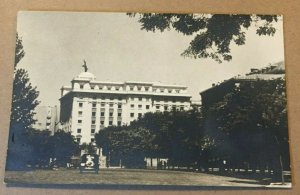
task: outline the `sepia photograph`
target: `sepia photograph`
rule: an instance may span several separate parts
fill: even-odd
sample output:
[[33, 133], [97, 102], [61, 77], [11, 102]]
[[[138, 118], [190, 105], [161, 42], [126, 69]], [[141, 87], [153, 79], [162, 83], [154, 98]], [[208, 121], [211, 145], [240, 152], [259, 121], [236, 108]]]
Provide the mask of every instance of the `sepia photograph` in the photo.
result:
[[66, 188], [153, 189], [264, 189], [277, 188], [288, 189], [292, 188], [292, 178], [289, 145], [284, 50], [283, 15], [261, 15], [181, 13], [72, 12], [38, 11], [19, 11], [17, 21], [14, 72], [11, 113], [4, 181], [7, 186], [18, 186]]

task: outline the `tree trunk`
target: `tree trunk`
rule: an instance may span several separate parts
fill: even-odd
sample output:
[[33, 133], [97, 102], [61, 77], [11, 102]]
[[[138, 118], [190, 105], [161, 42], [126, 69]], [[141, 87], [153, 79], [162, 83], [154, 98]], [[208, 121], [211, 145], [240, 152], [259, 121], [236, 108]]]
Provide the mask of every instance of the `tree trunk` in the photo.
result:
[[282, 184], [284, 184], [285, 183], [284, 178], [283, 166], [282, 159], [282, 155], [279, 155], [280, 160], [281, 174]]

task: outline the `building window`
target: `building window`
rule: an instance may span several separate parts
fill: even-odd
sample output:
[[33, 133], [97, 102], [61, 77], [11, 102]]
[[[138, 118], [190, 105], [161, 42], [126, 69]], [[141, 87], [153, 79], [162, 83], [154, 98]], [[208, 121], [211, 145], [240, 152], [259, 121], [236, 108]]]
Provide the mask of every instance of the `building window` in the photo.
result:
[[135, 89], [132, 87], [130, 87], [130, 90], [133, 91]]
[[121, 126], [121, 121], [119, 121], [117, 122], [118, 126]]
[[81, 129], [77, 129], [77, 133], [81, 133]]
[[146, 109], [149, 109], [150, 107], [150, 105], [146, 105]]
[[95, 117], [96, 116], [96, 112], [92, 112], [92, 117]]
[[96, 103], [93, 103], [92, 106], [94, 109], [96, 107]]
[[134, 104], [131, 104], [130, 107], [133, 108], [134, 108]]
[[142, 107], [142, 105], [138, 105], [138, 108], [141, 109]]
[[83, 103], [79, 103], [79, 107], [83, 107]]
[[109, 121], [109, 126], [112, 126], [113, 125], [113, 121]]
[[104, 121], [100, 121], [100, 124], [103, 125], [104, 125]]
[[95, 142], [95, 138], [91, 138], [91, 142]]
[[147, 87], [146, 86], [145, 91], [148, 91], [150, 89]]
[[91, 133], [94, 134], [95, 133], [95, 129], [91, 129]]
[[141, 87], [138, 87], [138, 91], [141, 91]]
[[105, 103], [101, 103], [101, 107], [105, 107]]
[[76, 138], [76, 140], [79, 144], [81, 139], [81, 138]]
[[121, 104], [118, 104], [118, 107], [119, 109], [123, 107], [122, 106]]
[[94, 120], [92, 120], [92, 124], [95, 124], [97, 122]]
[[110, 112], [109, 115], [111, 118], [113, 116], [113, 112]]
[[142, 117], [142, 113], [138, 113], [138, 118], [141, 118]]
[[78, 116], [82, 116], [82, 113], [84, 112], [80, 111], [78, 112]]
[[156, 105], [156, 109], [160, 109], [160, 106], [158, 105]]
[[130, 117], [134, 117], [134, 113], [130, 113]]
[[81, 124], [82, 122], [82, 120], [78, 120], [78, 123]]
[[164, 109], [165, 111], [168, 110], [168, 106], [164, 106]]
[[122, 115], [122, 113], [118, 113], [118, 117], [121, 117]]
[[111, 107], [113, 107], [113, 103], [112, 103], [108, 105]]
[[83, 89], [83, 85], [80, 85], [80, 89]]
[[101, 112], [101, 116], [104, 117], [105, 115], [105, 113], [103, 112]]
[[141, 101], [142, 101], [142, 97], [139, 97], [138, 100]]

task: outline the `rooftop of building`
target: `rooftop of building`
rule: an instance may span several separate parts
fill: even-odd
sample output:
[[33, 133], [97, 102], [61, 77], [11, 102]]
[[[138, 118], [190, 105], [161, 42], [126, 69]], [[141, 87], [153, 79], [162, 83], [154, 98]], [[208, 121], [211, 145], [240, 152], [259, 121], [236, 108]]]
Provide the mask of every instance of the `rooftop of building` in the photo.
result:
[[96, 77], [94, 76], [95, 75], [89, 72], [81, 72], [78, 76], [73, 79], [74, 80], [96, 80]]
[[71, 81], [72, 85], [70, 86], [63, 86], [61, 89], [62, 93], [62, 97], [63, 97], [73, 92], [97, 94], [99, 93], [104, 94], [113, 94], [118, 95], [116, 94], [123, 95], [127, 94], [136, 95], [148, 95], [176, 97], [191, 97], [191, 95], [187, 93], [187, 87], [182, 85], [172, 84], [164, 84], [160, 82], [129, 81], [118, 82], [112, 81], [97, 81], [95, 76], [89, 72], [82, 72]]
[[[158, 87], [171, 88], [186, 89], [187, 87], [182, 85], [174, 84], [164, 84], [158, 81], [153, 82], [149, 81], [150, 82], [140, 81], [102, 81], [96, 80], [96, 76], [93, 74], [89, 72], [81, 72], [79, 75], [74, 78], [73, 78], [72, 82], [82, 81], [97, 85], [98, 84], [113, 86], [128, 86], [132, 85], [139, 86], [147, 86]], [[63, 88], [70, 88], [70, 86], [63, 86]]]
[[285, 68], [284, 61], [281, 61], [276, 63], [270, 64], [269, 65], [265, 67], [260, 69], [252, 68], [249, 73], [247, 73], [244, 75], [238, 75], [231, 78], [220, 83], [215, 84], [214, 82], [212, 85], [213, 86], [199, 93], [201, 94], [212, 89], [216, 88], [221, 85], [225, 83], [245, 80], [243, 81], [250, 80], [248, 81], [255, 80], [271, 80], [275, 79], [282, 78], [285, 76]]
[[267, 66], [261, 69], [252, 68], [249, 73], [245, 74], [247, 75], [260, 74], [284, 74], [285, 72], [285, 68], [284, 61], [281, 61], [276, 63], [270, 64]]

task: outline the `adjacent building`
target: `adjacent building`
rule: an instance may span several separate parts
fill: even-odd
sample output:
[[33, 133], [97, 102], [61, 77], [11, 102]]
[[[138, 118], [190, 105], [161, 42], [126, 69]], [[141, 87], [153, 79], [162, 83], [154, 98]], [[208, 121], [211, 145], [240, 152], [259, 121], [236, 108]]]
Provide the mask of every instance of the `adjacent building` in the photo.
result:
[[72, 80], [70, 86], [64, 86], [61, 88], [60, 109], [60, 121], [62, 129], [71, 133], [80, 144], [94, 142], [94, 137], [95, 133], [104, 128], [110, 126], [128, 125], [132, 121], [141, 117], [148, 112], [157, 112], [170, 111], [174, 109], [183, 111], [191, 109], [191, 96], [187, 91], [187, 87], [178, 85], [169, 85], [153, 82], [140, 82], [136, 81], [118, 82], [97, 81], [95, 76], [91, 73], [87, 72], [82, 72]]
[[35, 112], [34, 119], [36, 120], [35, 124], [32, 125], [33, 128], [39, 130], [47, 130], [51, 132], [51, 134], [55, 134], [54, 133], [57, 129], [58, 121], [57, 110], [57, 106], [37, 106], [35, 110]]
[[273, 64], [261, 69], [257, 69], [253, 68], [250, 71], [250, 72], [242, 76], [240, 75], [236, 76], [224, 81], [224, 82], [217, 84], [212, 84], [212, 87], [200, 92], [203, 109], [208, 108], [213, 104], [223, 99], [223, 97], [235, 88], [239, 86], [241, 82], [254, 82], [258, 80], [272, 80], [280, 78], [284, 78], [285, 74], [285, 70], [284, 61]]

